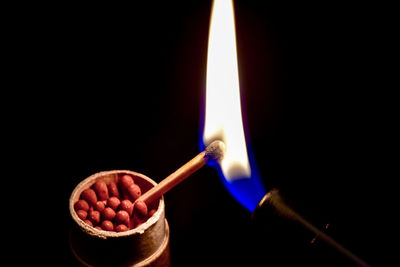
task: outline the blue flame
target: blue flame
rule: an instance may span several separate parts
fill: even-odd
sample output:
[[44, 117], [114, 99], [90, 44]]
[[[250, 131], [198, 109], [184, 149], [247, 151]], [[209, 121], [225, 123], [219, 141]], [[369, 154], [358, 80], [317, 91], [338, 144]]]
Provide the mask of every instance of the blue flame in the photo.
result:
[[[254, 160], [253, 154], [250, 152], [252, 151], [248, 145], [247, 147], [248, 151], [251, 170], [251, 178], [246, 178], [248, 177], [236, 179], [232, 181], [226, 179], [219, 164], [214, 161], [210, 161], [208, 164], [216, 169], [222, 182], [231, 195], [243, 206], [248, 210], [252, 212], [256, 207], [260, 201], [266, 194], [266, 190], [263, 184]], [[205, 147], [204, 143], [201, 140], [201, 148], [204, 149]]]
[[[226, 179], [219, 164], [214, 161], [209, 161], [208, 164], [216, 169], [223, 184], [230, 194], [244, 207], [249, 211], [253, 212], [257, 205], [266, 194], [266, 190], [258, 170], [253, 153], [252, 147], [247, 137], [246, 139], [247, 149], [251, 173], [251, 178], [245, 177], [241, 179], [236, 179], [232, 181]], [[199, 127], [200, 131], [198, 143], [200, 151], [204, 150], [206, 146], [204, 143], [203, 139], [205, 116], [205, 89], [201, 98]], [[242, 104], [242, 113], [243, 125], [246, 137], [248, 136], [246, 118], [243, 114], [244, 107]]]

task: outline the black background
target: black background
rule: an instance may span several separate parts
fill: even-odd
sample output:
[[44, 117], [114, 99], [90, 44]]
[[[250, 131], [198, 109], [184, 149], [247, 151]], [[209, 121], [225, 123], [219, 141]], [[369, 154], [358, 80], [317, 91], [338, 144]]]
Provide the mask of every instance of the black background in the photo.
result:
[[[98, 171], [117, 169], [128, 169], [143, 173], [158, 182], [199, 152], [199, 134], [203, 91], [205, 86], [207, 43], [211, 1], [159, 2], [152, 2], [125, 6], [113, 6], [97, 4], [90, 6], [57, 6], [35, 7], [35, 12], [30, 12], [30, 7], [23, 7], [30, 16], [23, 20], [13, 19], [19, 30], [14, 32], [16, 57], [10, 68], [20, 71], [13, 83], [18, 119], [10, 120], [15, 126], [18, 147], [11, 156], [28, 168], [18, 171], [17, 182], [22, 181], [26, 190], [32, 194], [22, 226], [21, 243], [30, 243], [24, 251], [33, 251], [32, 256], [41, 262], [49, 260], [52, 265], [74, 264], [68, 245], [68, 233], [72, 224], [68, 209], [69, 194], [81, 180]], [[386, 211], [391, 183], [395, 175], [390, 171], [395, 161], [392, 157], [392, 105], [385, 76], [390, 75], [387, 69], [386, 16], [375, 6], [363, 4], [293, 3], [250, 1], [235, 1], [238, 56], [243, 105], [247, 131], [261, 175], [267, 189], [279, 187], [291, 204], [321, 230], [329, 223], [327, 232], [370, 264], [380, 266], [391, 256], [387, 242], [396, 223]], [[172, 266], [242, 265], [265, 266], [305, 265], [310, 266], [352, 266], [345, 258], [318, 242], [310, 243], [313, 235], [295, 232], [292, 238], [285, 239], [278, 233], [287, 231], [278, 225], [269, 235], [255, 228], [248, 212], [228, 194], [212, 168], [206, 166], [165, 196], [167, 217], [171, 230], [171, 252]], [[265, 242], [254, 247], [261, 237]], [[27, 234], [26, 229], [38, 230]]]

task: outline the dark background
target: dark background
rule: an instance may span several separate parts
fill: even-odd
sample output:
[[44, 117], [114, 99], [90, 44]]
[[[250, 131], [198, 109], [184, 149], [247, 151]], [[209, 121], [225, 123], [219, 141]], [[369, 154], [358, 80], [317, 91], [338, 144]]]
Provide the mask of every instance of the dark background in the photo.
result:
[[[58, 6], [34, 7], [40, 11], [30, 13], [30, 6], [23, 9], [31, 15], [23, 21], [13, 20], [20, 30], [15, 33], [16, 61], [9, 66], [27, 73], [13, 80], [18, 102], [14, 107], [21, 119], [13, 121], [21, 149], [11, 156], [28, 167], [17, 179], [24, 179], [25, 189], [32, 194], [22, 228], [37, 229], [30, 239], [34, 245], [27, 246], [37, 260], [74, 265], [68, 246], [68, 232], [72, 225], [68, 209], [69, 194], [81, 180], [98, 171], [117, 169], [128, 169], [143, 173], [158, 182], [198, 153], [202, 97], [205, 84], [208, 30], [211, 1], [151, 2], [128, 6], [112, 6], [96, 4], [89, 6]], [[386, 239], [391, 236], [396, 221], [386, 212], [391, 183], [395, 176], [391, 171], [395, 161], [392, 157], [392, 102], [385, 76], [390, 75], [387, 65], [386, 16], [374, 5], [319, 3], [315, 4], [250, 1], [235, 1], [238, 55], [241, 91], [248, 137], [253, 149], [260, 173], [267, 189], [278, 187], [294, 207], [321, 230], [329, 223], [328, 234], [374, 266], [381, 266], [391, 255]], [[295, 230], [291, 239], [279, 234], [286, 232], [283, 224], [265, 232], [254, 226], [249, 212], [233, 199], [223, 187], [214, 169], [206, 166], [165, 196], [167, 217], [171, 230], [171, 252], [172, 266], [242, 265], [271, 266], [305, 265], [310, 266], [352, 266], [345, 258], [318, 242], [310, 243], [314, 235]], [[266, 241], [255, 247], [260, 238]], [[43, 239], [44, 247], [35, 243]], [[24, 231], [22, 242], [27, 239]]]

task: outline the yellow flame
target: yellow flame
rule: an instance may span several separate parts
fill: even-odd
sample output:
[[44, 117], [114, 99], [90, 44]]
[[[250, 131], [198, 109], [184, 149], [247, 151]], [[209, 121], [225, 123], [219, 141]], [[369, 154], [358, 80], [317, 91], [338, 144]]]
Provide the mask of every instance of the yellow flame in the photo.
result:
[[207, 145], [216, 140], [220, 140], [224, 142], [226, 146], [226, 152], [221, 163], [221, 167], [225, 177], [229, 180], [251, 176], [245, 139], [242, 121], [239, 84], [234, 17], [233, 4], [231, 0], [215, 0], [213, 4], [209, 35], [207, 66], [205, 123], [203, 137], [203, 142]]

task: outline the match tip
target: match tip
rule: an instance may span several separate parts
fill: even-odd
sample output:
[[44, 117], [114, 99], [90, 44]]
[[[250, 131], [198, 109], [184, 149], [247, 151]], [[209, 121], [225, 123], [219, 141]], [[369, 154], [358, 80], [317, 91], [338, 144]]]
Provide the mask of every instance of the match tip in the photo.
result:
[[218, 140], [214, 141], [208, 146], [207, 147], [205, 151], [206, 151], [206, 156], [211, 158], [214, 160], [222, 160], [224, 156], [225, 150], [225, 144], [221, 141]]

